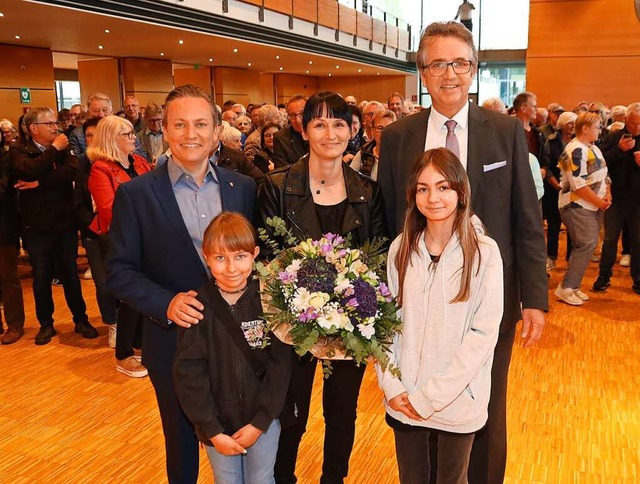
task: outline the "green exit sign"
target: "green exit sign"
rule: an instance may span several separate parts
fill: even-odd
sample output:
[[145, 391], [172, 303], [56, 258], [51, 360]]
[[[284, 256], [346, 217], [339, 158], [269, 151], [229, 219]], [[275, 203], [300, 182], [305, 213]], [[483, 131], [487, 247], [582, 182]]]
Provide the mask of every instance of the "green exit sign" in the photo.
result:
[[31, 102], [31, 95], [30, 88], [20, 88], [20, 93], [21, 103], [24, 104], [30, 104]]

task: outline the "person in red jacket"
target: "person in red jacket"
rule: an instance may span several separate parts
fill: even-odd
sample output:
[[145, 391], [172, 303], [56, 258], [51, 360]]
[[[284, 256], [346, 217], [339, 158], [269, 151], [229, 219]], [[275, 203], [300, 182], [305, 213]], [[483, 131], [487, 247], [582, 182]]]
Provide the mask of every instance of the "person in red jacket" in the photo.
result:
[[[100, 236], [103, 241], [100, 245], [102, 257], [106, 261], [108, 244], [106, 239], [111, 225], [114, 198], [119, 185], [151, 170], [147, 161], [139, 155], [134, 154], [136, 136], [132, 124], [125, 119], [113, 115], [103, 118], [97, 125], [92, 145], [86, 152], [92, 163], [91, 172], [89, 176], [89, 190], [96, 206], [96, 215], [88, 228]], [[143, 377], [148, 374], [146, 369], [134, 355], [133, 346], [136, 335], [141, 333], [140, 315], [128, 306], [121, 303], [118, 310], [117, 323], [110, 327], [110, 332], [116, 331], [116, 370], [132, 377]]]

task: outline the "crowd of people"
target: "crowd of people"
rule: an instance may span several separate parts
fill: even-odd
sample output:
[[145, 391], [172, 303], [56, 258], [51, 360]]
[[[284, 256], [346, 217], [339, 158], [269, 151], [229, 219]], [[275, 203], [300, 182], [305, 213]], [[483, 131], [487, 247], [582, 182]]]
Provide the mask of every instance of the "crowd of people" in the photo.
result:
[[[55, 335], [51, 281], [60, 280], [76, 332], [86, 339], [99, 337], [88, 317], [77, 267], [78, 235], [86, 252], [102, 322], [109, 326], [107, 344], [115, 350], [116, 370], [132, 377], [149, 377], [156, 393], [164, 433], [168, 482], [195, 483], [198, 475], [198, 441], [204, 443], [217, 482], [294, 483], [299, 444], [306, 430], [316, 359], [298, 355], [275, 339], [266, 348], [245, 336], [260, 323], [259, 287], [250, 275], [260, 250], [254, 227], [277, 215], [298, 238], [319, 238], [327, 232], [348, 236], [355, 248], [380, 237], [391, 238], [388, 260], [389, 286], [400, 303], [404, 329], [388, 350], [402, 377], [378, 371], [388, 422], [394, 432], [401, 483], [428, 482], [433, 467], [441, 482], [503, 482], [506, 462], [506, 403], [508, 370], [518, 321], [522, 320], [524, 347], [533, 346], [542, 335], [548, 303], [547, 272], [555, 268], [562, 223], [568, 231], [568, 270], [553, 294], [576, 307], [590, 298], [580, 285], [605, 223], [598, 277], [591, 289], [602, 292], [610, 284], [620, 233], [635, 292], [640, 294], [640, 103], [609, 108], [600, 103], [581, 103], [571, 112], [556, 103], [540, 109], [532, 92], [518, 94], [509, 113], [501, 99], [489, 99], [481, 107], [469, 102], [468, 92], [479, 62], [470, 32], [456, 21], [429, 25], [421, 37], [417, 59], [420, 76], [433, 101], [429, 110], [411, 104], [395, 91], [382, 103], [326, 92], [291, 97], [285, 105], [242, 105], [230, 99], [219, 108], [203, 90], [190, 85], [174, 88], [162, 106], [150, 103], [143, 110], [135, 97], [127, 96], [118, 114], [108, 96], [95, 92], [86, 103], [57, 113], [48, 107], [30, 109], [15, 126], [2, 119], [0, 242], [0, 279], [7, 329], [0, 341], [12, 345], [24, 335], [25, 313], [17, 266], [21, 243], [33, 270], [33, 291], [39, 328], [34, 344], [47, 345]], [[321, 483], [341, 483], [347, 475], [356, 427], [357, 401], [365, 368], [347, 360], [333, 362], [333, 374], [322, 383], [325, 434]], [[438, 459], [429, 460], [436, 444]], [[546, 249], [543, 216], [547, 223]]]

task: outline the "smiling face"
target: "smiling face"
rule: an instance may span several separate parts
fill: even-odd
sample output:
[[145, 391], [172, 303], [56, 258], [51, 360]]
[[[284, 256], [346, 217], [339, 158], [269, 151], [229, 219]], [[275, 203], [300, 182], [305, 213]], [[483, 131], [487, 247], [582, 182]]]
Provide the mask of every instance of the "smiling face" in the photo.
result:
[[53, 112], [45, 112], [39, 117], [35, 123], [31, 124], [30, 130], [33, 140], [46, 147], [50, 146], [59, 134], [58, 132], [59, 126]]
[[323, 116], [309, 121], [303, 134], [303, 138], [309, 141], [310, 153], [310, 159], [315, 161], [342, 162], [342, 156], [347, 146], [350, 136], [350, 126], [344, 119], [338, 118], [328, 118], [325, 113]]
[[254, 253], [242, 250], [236, 251], [213, 247], [210, 252], [205, 254], [205, 259], [213, 277], [216, 281], [218, 287], [224, 291], [231, 292], [240, 290], [247, 285], [247, 281], [253, 269], [253, 263], [259, 252], [259, 247], [255, 247]]
[[[468, 94], [476, 69], [475, 63], [467, 74], [456, 74], [451, 66], [447, 66], [445, 73], [441, 76], [433, 76], [426, 67], [421, 70], [421, 78], [431, 97], [435, 109], [446, 117], [451, 118], [460, 111], [468, 100]], [[424, 65], [428, 65], [434, 62], [452, 62], [456, 60], [473, 60], [473, 52], [469, 45], [459, 38], [450, 36], [442, 37], [435, 37], [428, 42], [424, 51], [418, 54], [423, 56]]]
[[110, 103], [106, 100], [102, 99], [93, 99], [89, 105], [88, 114], [90, 118], [102, 118], [112, 114], [112, 107]]
[[274, 136], [276, 132], [277, 134], [278, 128], [274, 127], [272, 127], [265, 130], [264, 135], [264, 139], [265, 145], [269, 150], [273, 151], [274, 147]]
[[123, 108], [124, 108], [126, 118], [131, 121], [135, 121], [138, 120], [140, 113], [140, 107], [139, 103], [136, 99], [132, 98], [127, 98], [124, 102]]
[[204, 98], [194, 97], [181, 97], [170, 101], [165, 110], [166, 125], [165, 130], [165, 138], [171, 149], [173, 159], [178, 163], [186, 167], [195, 168], [202, 163], [206, 163], [213, 148], [214, 138], [217, 144], [217, 126], [215, 126], [210, 104]]
[[416, 205], [421, 214], [427, 219], [429, 223], [445, 224], [453, 228], [458, 204], [458, 195], [456, 191], [452, 189], [443, 174], [430, 164], [423, 169], [418, 178], [416, 197]]

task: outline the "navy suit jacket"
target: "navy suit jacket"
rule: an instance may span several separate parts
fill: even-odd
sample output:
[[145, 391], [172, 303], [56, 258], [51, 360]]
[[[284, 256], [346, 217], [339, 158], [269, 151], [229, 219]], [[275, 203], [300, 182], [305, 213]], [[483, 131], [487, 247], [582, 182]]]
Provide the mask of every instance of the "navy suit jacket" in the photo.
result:
[[[548, 286], [545, 267], [546, 251], [541, 215], [528, 158], [528, 150], [523, 128], [514, 118], [481, 108], [474, 104], [469, 105], [467, 173], [470, 181], [473, 212], [482, 220], [490, 236], [498, 243], [503, 260], [505, 292], [505, 303], [501, 331], [511, 330], [521, 318], [521, 307], [548, 310]], [[398, 234], [402, 229], [406, 207], [406, 184], [415, 161], [424, 151], [430, 109], [402, 119], [384, 129], [382, 136], [378, 180], [383, 192], [391, 234]]]
[[[171, 371], [176, 345], [176, 325], [166, 326], [168, 304], [177, 293], [195, 290], [207, 280], [207, 272], [193, 244], [174, 195], [166, 164], [157, 169], [120, 186], [116, 193], [113, 209], [113, 219], [110, 231], [110, 249], [107, 267], [107, 289], [144, 316], [145, 320], [143, 332], [143, 364], [151, 370]], [[257, 186], [251, 178], [214, 166], [220, 184], [222, 207], [224, 211], [240, 212], [252, 221]]]

